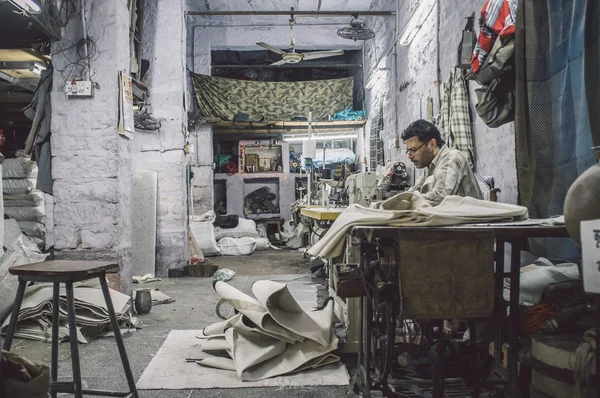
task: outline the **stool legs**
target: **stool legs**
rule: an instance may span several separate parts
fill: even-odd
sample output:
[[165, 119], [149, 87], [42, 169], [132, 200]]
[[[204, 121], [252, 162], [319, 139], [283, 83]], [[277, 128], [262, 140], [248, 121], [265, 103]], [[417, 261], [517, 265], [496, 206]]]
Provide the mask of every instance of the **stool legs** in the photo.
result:
[[70, 343], [74, 390], [74, 397], [79, 398], [83, 397], [79, 357], [77, 333], [76, 320], [76, 315], [74, 303], [74, 299], [73, 282], [66, 282], [66, 295], [67, 301], [68, 319]]
[[[56, 383], [58, 380], [57, 373], [58, 375], [58, 362], [59, 318], [59, 304], [60, 284], [55, 282], [53, 285], [52, 318], [52, 343], [51, 347], [52, 351], [51, 358], [51, 379], [52, 383]], [[57, 398], [57, 391], [51, 391], [52, 398]]]
[[124, 344], [116, 316], [105, 275], [99, 278], [100, 280], [101, 288], [104, 296], [111, 323], [111, 327], [114, 333], [125, 374], [128, 382], [129, 390], [132, 394], [133, 397], [137, 397], [137, 391]]
[[19, 284], [15, 301], [12, 310], [11, 318], [5, 338], [3, 346], [3, 350], [10, 351], [11, 346], [14, 335], [16, 328], [19, 313], [24, 295], [25, 290], [26, 286], [26, 281], [22, 280], [19, 280]]

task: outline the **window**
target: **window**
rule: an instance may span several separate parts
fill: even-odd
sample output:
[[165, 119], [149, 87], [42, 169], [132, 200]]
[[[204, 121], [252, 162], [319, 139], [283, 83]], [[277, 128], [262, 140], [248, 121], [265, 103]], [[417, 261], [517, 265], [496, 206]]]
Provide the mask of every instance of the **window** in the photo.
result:
[[384, 153], [383, 142], [381, 136], [384, 127], [383, 114], [383, 107], [379, 106], [379, 111], [376, 117], [372, 122], [370, 132], [370, 170], [375, 171], [378, 165], [384, 165]]

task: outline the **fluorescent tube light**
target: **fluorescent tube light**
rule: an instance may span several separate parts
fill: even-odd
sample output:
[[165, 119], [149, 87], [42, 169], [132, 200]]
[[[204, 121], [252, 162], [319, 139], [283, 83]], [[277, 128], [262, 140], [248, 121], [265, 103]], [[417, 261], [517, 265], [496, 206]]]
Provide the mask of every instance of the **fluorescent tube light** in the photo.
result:
[[10, 2], [18, 8], [26, 12], [31, 13], [38, 13], [42, 12], [40, 7], [35, 1], [31, 0], [9, 0]]
[[409, 20], [403, 30], [399, 40], [399, 44], [403, 46], [407, 46], [411, 44], [411, 43], [422, 27], [433, 10], [437, 0], [423, 0], [419, 5], [416, 10], [411, 16]]
[[[316, 135], [312, 137], [312, 141], [323, 141], [327, 140], [346, 139], [353, 139], [357, 138], [357, 134], [350, 134], [328, 135]], [[287, 142], [295, 142], [308, 141], [309, 137], [305, 135], [301, 136], [293, 136], [283, 136], [283, 140]]]

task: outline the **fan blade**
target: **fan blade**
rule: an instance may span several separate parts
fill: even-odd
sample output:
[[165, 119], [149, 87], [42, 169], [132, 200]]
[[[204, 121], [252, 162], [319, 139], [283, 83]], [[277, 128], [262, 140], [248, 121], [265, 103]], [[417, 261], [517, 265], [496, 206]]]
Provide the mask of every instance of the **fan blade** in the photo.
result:
[[282, 65], [287, 63], [283, 60], [279, 60], [281, 61], [278, 61], [274, 63], [270, 64], [270, 66], [277, 66]]
[[341, 50], [333, 50], [329, 51], [322, 51], [303, 53], [303, 60], [309, 60], [323, 58], [337, 56], [343, 55], [345, 51]]
[[285, 52], [266, 43], [262, 42], [255, 43], [264, 48], [281, 55], [285, 53]]

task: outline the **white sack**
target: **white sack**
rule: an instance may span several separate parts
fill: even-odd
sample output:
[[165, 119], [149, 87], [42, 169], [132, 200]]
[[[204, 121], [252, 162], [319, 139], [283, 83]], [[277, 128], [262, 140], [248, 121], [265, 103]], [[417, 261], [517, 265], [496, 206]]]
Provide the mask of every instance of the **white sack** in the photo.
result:
[[11, 207], [32, 207], [37, 206], [44, 203], [44, 194], [40, 191], [34, 189], [31, 193], [17, 194], [5, 194], [3, 197], [4, 202], [4, 206]]
[[192, 233], [202, 252], [206, 256], [216, 256], [221, 254], [221, 250], [217, 244], [215, 237], [212, 221], [195, 221], [194, 219], [190, 219], [189, 226]]
[[29, 193], [35, 188], [36, 184], [36, 179], [7, 179], [3, 181], [3, 194], [24, 194]]
[[261, 251], [270, 249], [272, 246], [268, 238], [262, 237], [258, 237], [256, 238], [252, 238], [256, 243], [256, 251]]
[[239, 218], [239, 222], [237, 228], [223, 228], [215, 227], [215, 236], [217, 240], [221, 240], [221, 239], [226, 237], [231, 238], [254, 237], [258, 237], [259, 235], [255, 221], [249, 219]]
[[18, 158], [9, 158], [4, 161], [2, 169], [2, 175], [3, 179], [33, 178], [37, 176], [37, 163], [28, 159]]
[[33, 237], [43, 239], [45, 238], [45, 226], [43, 223], [32, 221], [16, 221], [22, 233], [29, 237]]
[[12, 207], [4, 206], [4, 214], [18, 221], [33, 221], [38, 222], [43, 221], [45, 213], [45, 206], [42, 204], [35, 207]]
[[233, 256], [250, 255], [255, 251], [257, 246], [257, 242], [252, 238], [248, 237], [236, 238], [232, 238], [226, 237], [219, 240], [218, 245], [223, 255]]
[[14, 302], [18, 285], [18, 277], [9, 274], [9, 268], [20, 265], [45, 261], [48, 254], [42, 254], [36, 246], [26, 237], [21, 235], [7, 250], [0, 259], [0, 320], [10, 312]]

